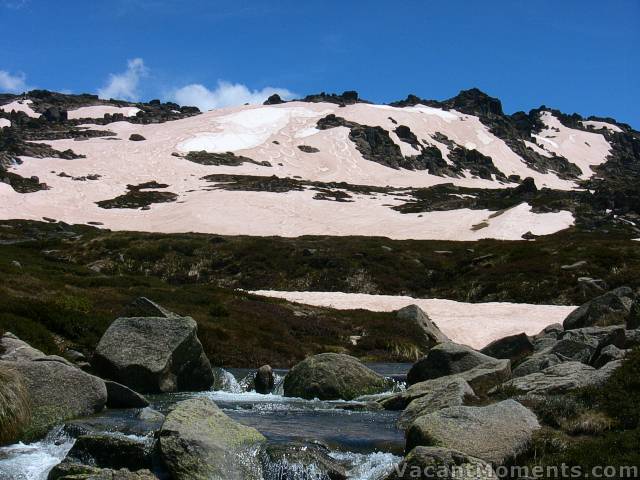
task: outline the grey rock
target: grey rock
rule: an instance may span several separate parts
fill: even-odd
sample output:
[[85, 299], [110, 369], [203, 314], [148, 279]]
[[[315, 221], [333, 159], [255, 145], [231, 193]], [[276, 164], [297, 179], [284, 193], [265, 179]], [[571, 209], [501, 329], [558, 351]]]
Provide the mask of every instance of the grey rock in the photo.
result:
[[580, 362], [565, 362], [547, 368], [541, 371], [512, 379], [504, 384], [503, 387], [512, 388], [524, 393], [537, 394], [562, 394], [580, 388], [591, 386], [597, 386], [603, 384], [608, 378], [612, 372], [620, 364], [617, 362], [611, 362], [599, 370]]
[[397, 311], [395, 316], [400, 320], [409, 323], [415, 326], [420, 333], [420, 345], [424, 350], [428, 350], [438, 344], [451, 341], [441, 331], [438, 327], [428, 316], [425, 312], [416, 305], [409, 305]]
[[507, 400], [484, 407], [472, 407], [466, 406], [452, 407], [419, 417], [407, 431], [406, 448], [409, 451], [418, 446], [437, 446], [460, 451], [490, 463], [495, 466], [504, 464], [525, 450], [532, 438], [533, 433], [541, 427], [534, 413], [514, 400]]
[[12, 369], [19, 373], [27, 390], [31, 405], [31, 420], [23, 435], [25, 440], [31, 440], [43, 435], [53, 426], [75, 417], [86, 416], [99, 412], [104, 408], [108, 396], [104, 382], [99, 378], [88, 374], [77, 368], [68, 366], [60, 362], [46, 361], [39, 362], [27, 361], [12, 362], [6, 361], [0, 361], [0, 366]]
[[511, 364], [510, 360], [498, 360], [498, 361], [480, 365], [457, 375], [468, 383], [476, 394], [482, 396], [496, 386], [505, 382], [510, 379], [512, 375], [511, 370]]
[[68, 360], [72, 362], [77, 364], [77, 363], [86, 361], [86, 359], [85, 355], [80, 352], [77, 351], [72, 349], [66, 349], [63, 354], [64, 357]]
[[119, 383], [108, 380], [104, 382], [107, 389], [107, 401], [106, 406], [109, 408], [119, 409], [128, 408], [143, 408], [148, 406], [149, 402], [143, 396], [129, 388]]
[[624, 349], [630, 349], [635, 347], [640, 346], [640, 329], [636, 329], [632, 330], [628, 330], [625, 332], [626, 336], [625, 345]]
[[405, 430], [419, 417], [445, 408], [464, 405], [469, 400], [475, 398], [475, 393], [467, 382], [457, 376], [449, 376], [418, 383], [409, 388], [413, 388], [419, 385], [420, 389], [423, 394], [411, 401], [403, 411], [398, 421], [398, 425], [401, 429]]
[[561, 358], [554, 354], [546, 353], [539, 353], [541, 354], [536, 354], [528, 358], [523, 362], [514, 368], [512, 372], [512, 378], [520, 377], [541, 371], [552, 366], [564, 362]]
[[31, 361], [37, 358], [41, 358], [47, 356], [42, 352], [32, 347], [27, 343], [21, 340], [17, 336], [7, 331], [0, 339], [0, 360], [11, 361]]
[[560, 268], [563, 270], [567, 271], [579, 269], [581, 267], [586, 265], [588, 261], [583, 260], [573, 263], [574, 264], [562, 265]]
[[153, 301], [145, 297], [138, 297], [129, 304], [125, 308], [120, 317], [153, 317], [176, 318], [180, 316], [172, 312]]
[[317, 398], [323, 400], [331, 400], [338, 399], [351, 400], [359, 396], [380, 393], [386, 390], [389, 386], [389, 382], [353, 357], [344, 354], [324, 353], [309, 357], [292, 368], [285, 377], [284, 384], [284, 395], [288, 397], [297, 397], [309, 399]]
[[248, 480], [260, 478], [256, 475], [257, 463], [255, 448], [266, 440], [256, 429], [241, 425], [228, 417], [211, 401], [205, 398], [195, 398], [178, 403], [167, 416], [158, 434], [158, 441], [160, 456], [174, 480]]
[[137, 418], [143, 421], [151, 423], [161, 423], [165, 420], [165, 415], [149, 407], [145, 407], [137, 414]]
[[620, 287], [595, 298], [582, 305], [575, 310], [564, 320], [563, 325], [566, 330], [594, 326], [603, 326], [617, 324], [624, 324], [630, 312], [633, 303], [635, 299], [635, 295], [632, 289], [628, 287]]
[[520, 333], [495, 340], [480, 350], [480, 352], [491, 357], [502, 359], [508, 359], [515, 362], [532, 354], [534, 350], [533, 344], [529, 338], [525, 333]]
[[147, 317], [119, 318], [111, 324], [99, 342], [93, 360], [93, 366], [101, 375], [127, 386], [141, 393], [170, 392], [186, 390], [207, 390], [213, 385], [214, 377], [210, 364], [197, 337], [197, 324], [191, 317]]
[[[447, 480], [494, 480], [498, 477], [494, 473], [491, 465], [484, 461], [461, 452], [447, 448], [418, 446], [411, 450], [397, 467], [385, 480], [403, 480], [407, 479], [424, 480], [432, 480], [436, 478]], [[437, 477], [432, 472], [441, 472]]]
[[407, 377], [407, 383], [411, 385], [422, 381], [463, 372], [484, 364], [497, 363], [497, 360], [493, 358], [476, 351], [469, 347], [451, 342], [447, 342], [438, 345], [431, 349], [428, 354], [416, 362], [409, 371]]
[[555, 355], [563, 361], [577, 361], [588, 364], [596, 349], [584, 343], [567, 339], [563, 339], [554, 344], [553, 346], [540, 353]]

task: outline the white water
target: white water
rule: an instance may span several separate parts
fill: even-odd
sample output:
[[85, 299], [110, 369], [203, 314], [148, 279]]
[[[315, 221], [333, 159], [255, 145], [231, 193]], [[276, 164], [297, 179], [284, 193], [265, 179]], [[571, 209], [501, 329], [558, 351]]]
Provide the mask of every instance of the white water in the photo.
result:
[[333, 452], [329, 455], [337, 460], [343, 461], [347, 461], [353, 466], [348, 472], [348, 478], [352, 480], [378, 480], [386, 477], [393, 470], [391, 469], [403, 459], [390, 453], [376, 452], [369, 454], [361, 454], [345, 452]]
[[74, 444], [75, 440], [61, 433], [61, 429], [56, 429], [49, 433], [46, 438], [41, 441], [30, 444], [20, 443], [0, 448], [0, 480], [46, 480], [49, 471], [63, 459]]

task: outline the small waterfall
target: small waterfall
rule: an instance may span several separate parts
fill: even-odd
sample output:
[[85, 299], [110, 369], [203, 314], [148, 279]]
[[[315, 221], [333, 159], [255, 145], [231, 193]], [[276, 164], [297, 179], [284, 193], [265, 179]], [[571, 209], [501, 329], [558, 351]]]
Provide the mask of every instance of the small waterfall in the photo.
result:
[[76, 441], [64, 433], [61, 426], [51, 431], [43, 440], [29, 444], [20, 443], [0, 448], [0, 480], [46, 480], [49, 472], [54, 466], [61, 462]]
[[242, 386], [236, 379], [233, 374], [222, 368], [214, 368], [215, 377], [214, 390], [237, 394], [245, 392], [245, 390]]

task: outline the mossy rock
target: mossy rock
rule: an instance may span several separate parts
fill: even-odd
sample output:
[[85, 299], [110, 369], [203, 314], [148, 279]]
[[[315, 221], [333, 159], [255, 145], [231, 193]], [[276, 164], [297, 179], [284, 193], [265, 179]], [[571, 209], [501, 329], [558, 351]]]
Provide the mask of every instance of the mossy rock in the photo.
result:
[[308, 399], [332, 400], [337, 399], [351, 400], [359, 396], [371, 394], [382, 393], [390, 387], [389, 381], [364, 365], [355, 358], [345, 354], [329, 353], [323, 353], [308, 358], [293, 367], [286, 377], [284, 383], [284, 395], [290, 397], [298, 397]]

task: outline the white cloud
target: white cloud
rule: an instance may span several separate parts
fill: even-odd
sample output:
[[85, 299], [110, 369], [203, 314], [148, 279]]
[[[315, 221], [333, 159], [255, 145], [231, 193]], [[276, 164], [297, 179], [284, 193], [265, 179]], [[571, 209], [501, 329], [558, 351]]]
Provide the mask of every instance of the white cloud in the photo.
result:
[[277, 93], [282, 99], [291, 99], [295, 94], [288, 90], [283, 88], [266, 87], [260, 90], [250, 90], [246, 85], [219, 80], [216, 88], [211, 90], [200, 84], [193, 84], [187, 85], [173, 92], [172, 99], [176, 102], [182, 105], [196, 106], [202, 110], [210, 110], [216, 108], [241, 105], [246, 103], [253, 104], [258, 104], [263, 102], [272, 94]]
[[0, 92], [21, 93], [30, 90], [30, 88], [26, 83], [26, 76], [21, 73], [16, 75], [12, 75], [6, 71], [0, 70]]
[[107, 85], [103, 88], [98, 90], [98, 97], [105, 99], [111, 98], [134, 101], [138, 100], [138, 88], [140, 80], [148, 74], [148, 70], [146, 67], [142, 58], [135, 58], [128, 61], [127, 71], [117, 74], [111, 74]]

